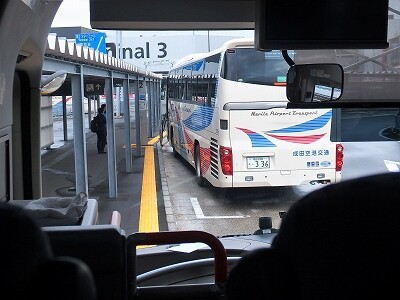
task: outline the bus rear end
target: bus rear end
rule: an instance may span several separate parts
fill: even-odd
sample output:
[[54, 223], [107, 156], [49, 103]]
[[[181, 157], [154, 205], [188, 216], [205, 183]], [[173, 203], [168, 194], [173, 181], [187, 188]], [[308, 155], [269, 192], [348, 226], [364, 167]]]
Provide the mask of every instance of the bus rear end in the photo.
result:
[[[219, 151], [220, 171], [219, 182], [220, 186], [230, 187], [283, 186], [324, 183], [331, 183], [340, 181], [343, 161], [343, 146], [335, 141], [336, 137], [332, 130], [332, 126], [337, 126], [333, 109], [286, 109], [287, 102], [286, 95], [286, 77], [288, 65], [279, 51], [263, 52], [254, 50], [252, 45], [237, 44], [232, 46], [226, 50], [223, 63], [222, 75], [218, 83], [218, 96], [221, 125], [227, 124], [219, 129]], [[305, 59], [298, 54], [288, 51], [291, 58]]]

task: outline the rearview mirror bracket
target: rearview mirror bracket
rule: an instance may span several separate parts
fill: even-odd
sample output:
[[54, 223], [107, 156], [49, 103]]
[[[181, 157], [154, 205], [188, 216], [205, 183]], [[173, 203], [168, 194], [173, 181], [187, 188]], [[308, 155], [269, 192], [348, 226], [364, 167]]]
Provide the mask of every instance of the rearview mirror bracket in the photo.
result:
[[291, 57], [288, 55], [287, 50], [281, 50], [282, 55], [285, 60], [288, 64], [290, 66], [294, 66], [295, 64]]

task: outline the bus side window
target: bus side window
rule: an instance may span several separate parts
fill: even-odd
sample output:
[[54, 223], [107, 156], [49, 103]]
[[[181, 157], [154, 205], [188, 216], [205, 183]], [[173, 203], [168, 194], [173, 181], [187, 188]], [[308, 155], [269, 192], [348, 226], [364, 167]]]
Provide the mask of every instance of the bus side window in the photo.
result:
[[207, 92], [206, 97], [206, 106], [213, 107], [215, 107], [216, 89], [216, 78], [212, 77], [213, 78], [206, 78], [204, 82], [205, 86], [207, 87], [206, 92]]
[[174, 78], [173, 89], [173, 97], [175, 100], [179, 98], [179, 86], [178, 79], [176, 78]]
[[224, 71], [222, 72], [221, 70], [221, 77], [228, 80], [237, 81], [237, 60], [236, 53], [235, 49], [232, 49], [225, 52], [225, 54], [223, 62], [223, 68], [220, 68]]
[[191, 101], [194, 103], [197, 103], [197, 91], [198, 81], [197, 76], [193, 76], [191, 80], [192, 93]]
[[174, 100], [178, 99], [179, 90], [178, 79], [176, 78], [174, 78], [173, 85], [173, 92], [172, 90], [173, 96], [172, 94], [173, 99], [176, 99]]
[[215, 107], [216, 95], [216, 80], [217, 80], [214, 76], [212, 79], [211, 77], [210, 86], [210, 93], [211, 97], [210, 101], [211, 99], [210, 105], [211, 107]]
[[184, 80], [181, 76], [181, 78], [179, 78], [179, 82], [178, 85], [179, 83], [178, 97], [177, 99], [182, 101], [184, 98], [185, 87], [184, 84]]
[[205, 62], [204, 74], [209, 76], [213, 76], [213, 75], [218, 73], [219, 63], [220, 58], [220, 54], [216, 54], [206, 59]]
[[192, 99], [192, 89], [191, 78], [186, 78], [185, 81], [186, 83], [185, 88], [186, 86], [185, 91], [185, 100], [190, 102]]
[[202, 75], [201, 77], [197, 78], [197, 90], [196, 88], [197, 94], [197, 103], [203, 105], [207, 105], [206, 101], [207, 97], [207, 83], [203, 77]]
[[174, 97], [175, 83], [175, 79], [172, 77], [171, 77], [167, 79], [167, 95], [168, 99], [173, 99]]

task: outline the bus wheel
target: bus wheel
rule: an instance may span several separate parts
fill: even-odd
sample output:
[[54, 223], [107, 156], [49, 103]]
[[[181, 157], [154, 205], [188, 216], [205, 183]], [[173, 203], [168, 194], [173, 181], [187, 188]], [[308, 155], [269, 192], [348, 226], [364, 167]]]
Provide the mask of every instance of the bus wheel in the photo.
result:
[[198, 144], [195, 148], [195, 164], [196, 176], [197, 184], [201, 187], [203, 187], [205, 184], [205, 179], [202, 174], [201, 167], [200, 151], [200, 147]]
[[174, 157], [178, 157], [179, 153], [177, 152], [174, 138], [173, 130], [171, 127], [170, 131], [171, 133], [170, 137], [171, 135], [171, 140], [170, 138], [172, 149], [173, 149], [173, 153]]
[[178, 157], [179, 155], [179, 154], [176, 149], [175, 146], [175, 145], [174, 143], [172, 149], [173, 147], [173, 153], [174, 157]]

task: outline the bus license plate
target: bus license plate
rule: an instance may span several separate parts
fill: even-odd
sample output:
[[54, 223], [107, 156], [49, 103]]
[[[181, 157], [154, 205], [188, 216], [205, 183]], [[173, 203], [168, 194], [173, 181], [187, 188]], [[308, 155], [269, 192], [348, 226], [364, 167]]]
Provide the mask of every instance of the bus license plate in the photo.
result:
[[250, 169], [264, 169], [269, 168], [269, 157], [247, 157], [247, 168]]

